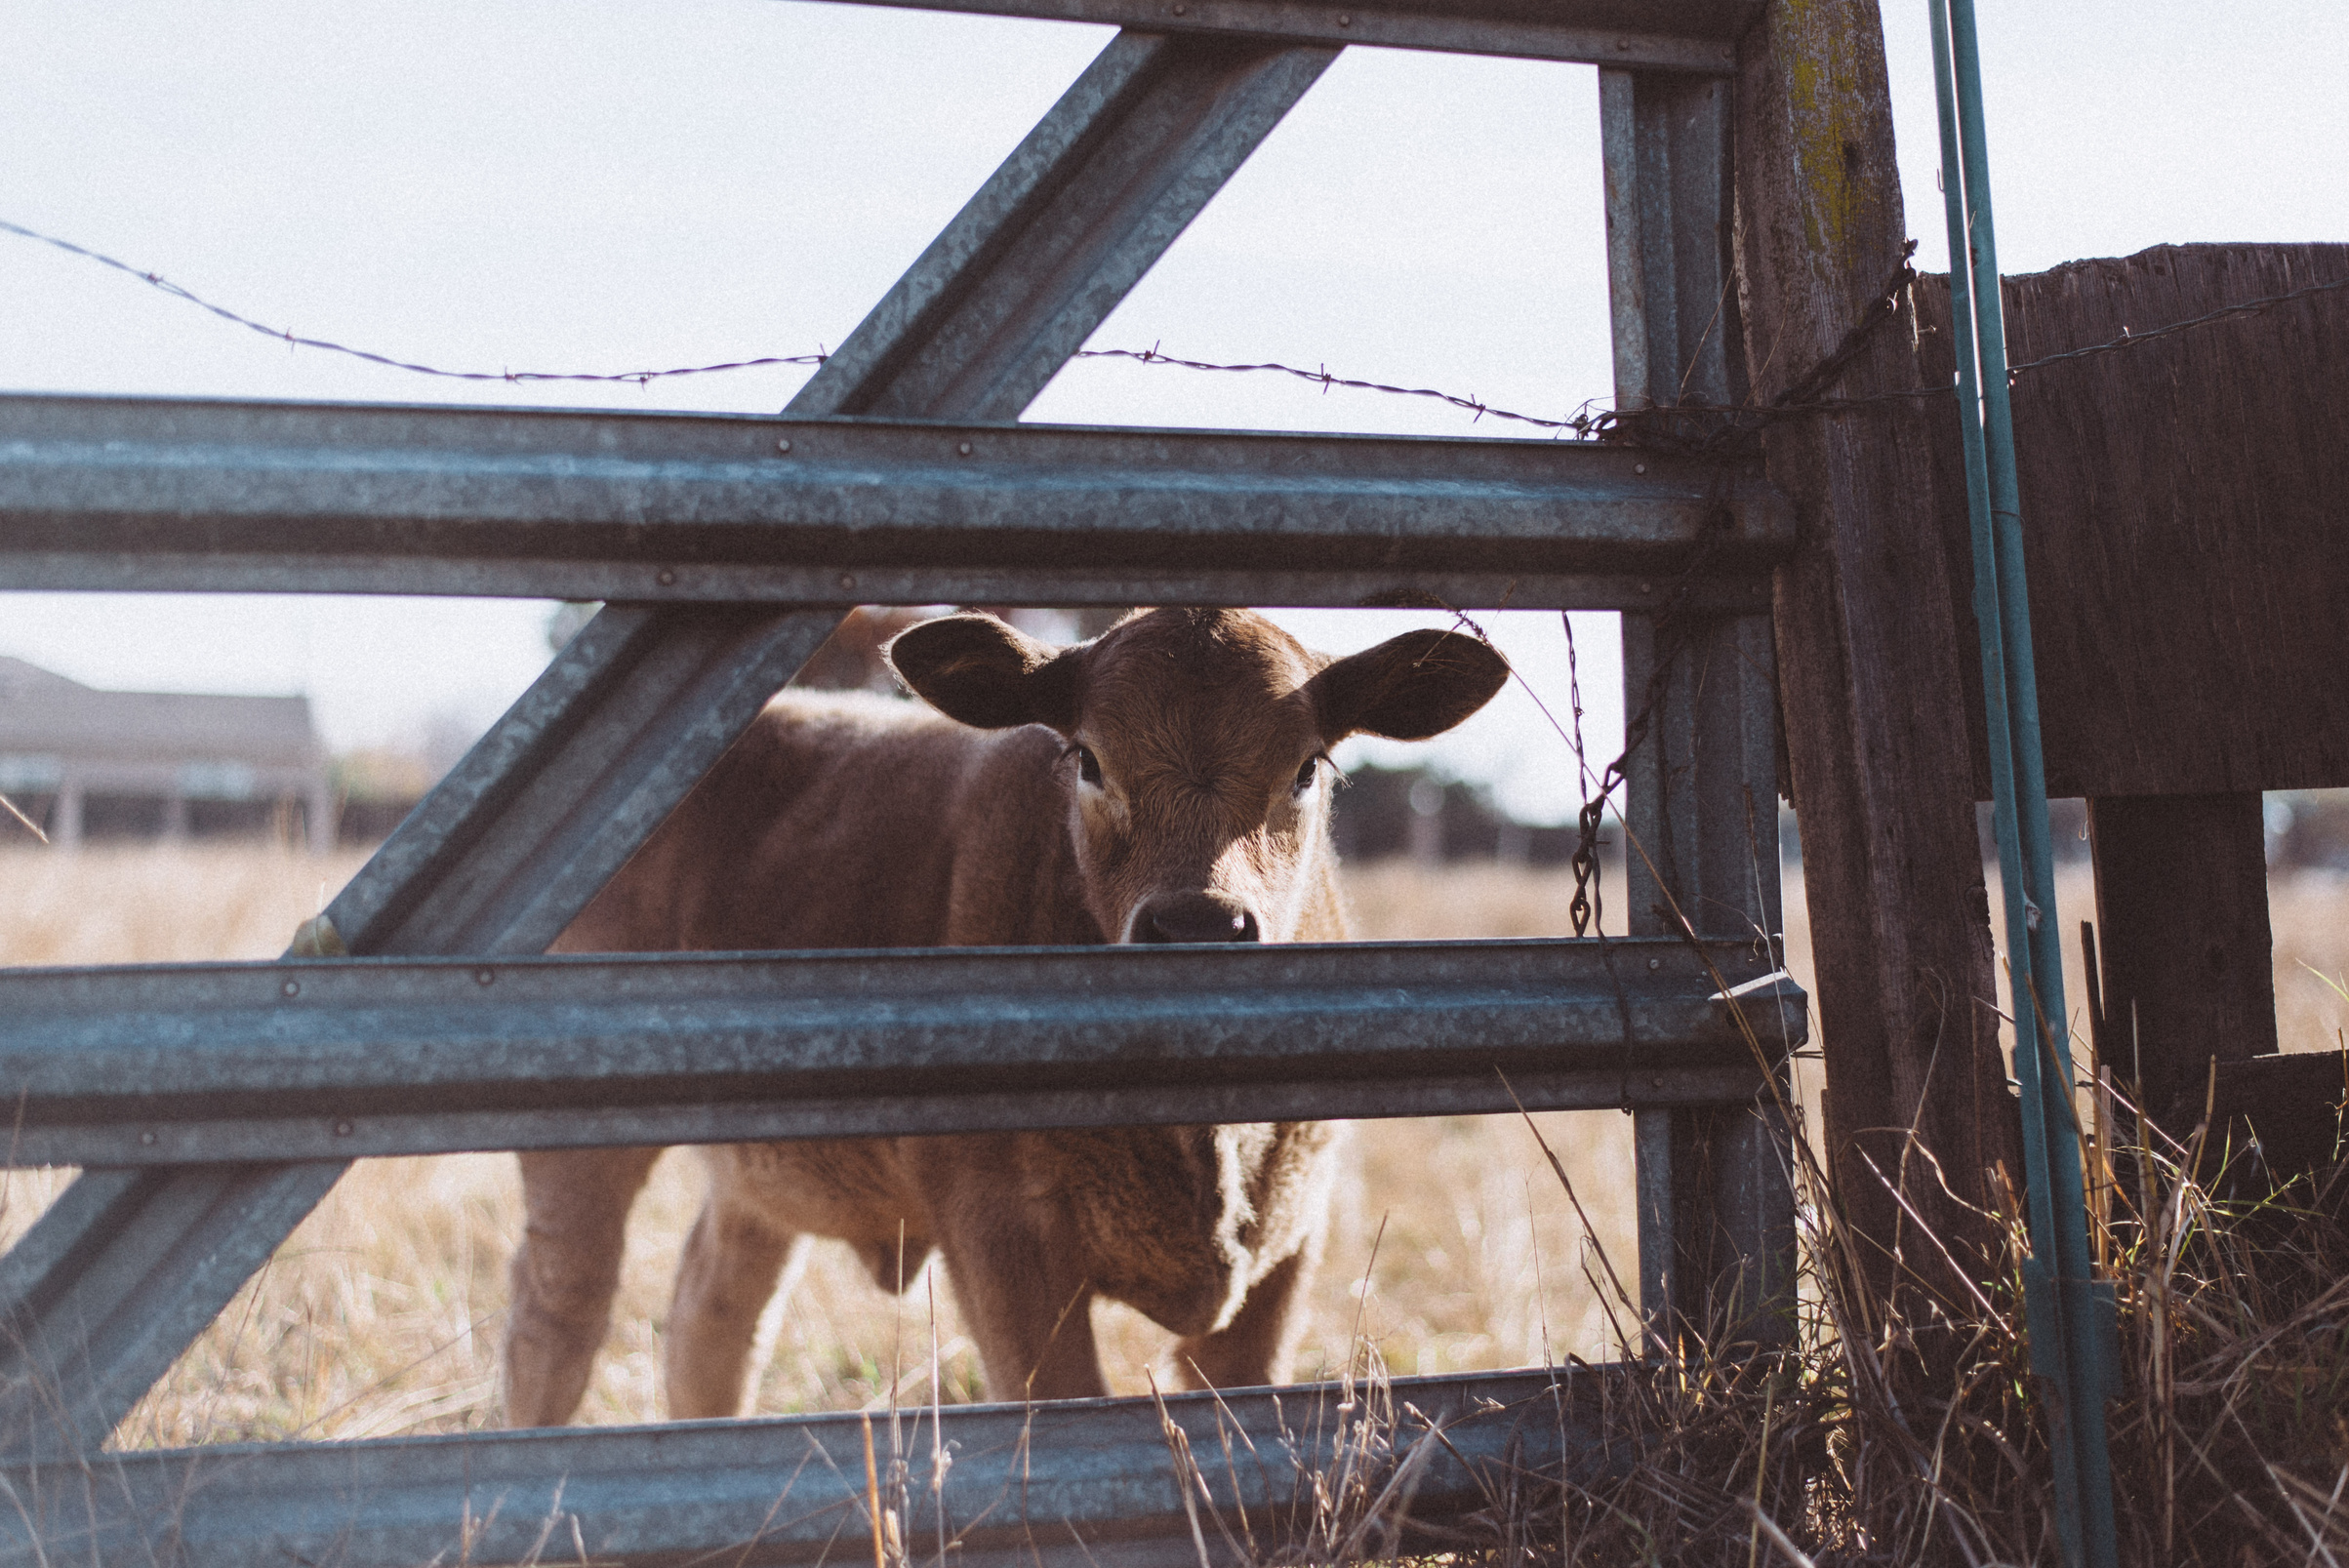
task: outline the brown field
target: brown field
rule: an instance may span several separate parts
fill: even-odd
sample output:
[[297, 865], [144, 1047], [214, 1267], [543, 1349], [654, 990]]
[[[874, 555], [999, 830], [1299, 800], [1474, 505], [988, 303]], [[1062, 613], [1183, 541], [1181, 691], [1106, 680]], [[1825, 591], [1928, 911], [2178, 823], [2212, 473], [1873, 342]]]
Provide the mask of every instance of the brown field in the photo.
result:
[[[285, 1436], [360, 1437], [494, 1426], [496, 1350], [505, 1300], [504, 1266], [519, 1218], [511, 1159], [485, 1154], [365, 1162], [343, 1183], [118, 1434], [130, 1446]], [[1342, 1200], [1300, 1371], [1338, 1368], [1359, 1335], [1394, 1373], [1474, 1370], [1609, 1353], [1616, 1335], [1590, 1275], [1604, 1276], [1523, 1121], [1501, 1117], [1360, 1123], [1353, 1143], [1359, 1173]], [[276, 848], [0, 851], [0, 965], [268, 957], [360, 862], [356, 855], [322, 862]], [[756, 1407], [767, 1414], [928, 1398], [933, 1366], [948, 1400], [974, 1397], [977, 1367], [942, 1281], [922, 1274], [902, 1299], [877, 1293], [842, 1248], [811, 1247], [780, 1311]], [[1561, 873], [1470, 864], [1433, 872], [1392, 862], [1349, 870], [1358, 933], [1365, 938], [1531, 936], [1562, 933], [1569, 880]], [[699, 1198], [691, 1159], [672, 1153], [638, 1208], [614, 1334], [584, 1413], [597, 1424], [659, 1419], [659, 1327], [677, 1246]], [[2276, 887], [2279, 1014], [2289, 1046], [2336, 1047], [2349, 1004], [2315, 979], [2349, 970], [2349, 884], [2310, 876]], [[1601, 1244], [1627, 1276], [1633, 1269], [1629, 1117], [1608, 1111], [1537, 1117], [1577, 1186]], [[1129, 1310], [1104, 1307], [1097, 1321], [1114, 1387], [1136, 1392], [1166, 1336]], [[0, 1203], [0, 1229], [13, 1237], [62, 1185], [61, 1172], [16, 1172]], [[1789, 959], [1807, 985], [1808, 957], [1798, 879], [1789, 879]], [[2088, 906], [2085, 871], [2061, 889], [2068, 920]]]

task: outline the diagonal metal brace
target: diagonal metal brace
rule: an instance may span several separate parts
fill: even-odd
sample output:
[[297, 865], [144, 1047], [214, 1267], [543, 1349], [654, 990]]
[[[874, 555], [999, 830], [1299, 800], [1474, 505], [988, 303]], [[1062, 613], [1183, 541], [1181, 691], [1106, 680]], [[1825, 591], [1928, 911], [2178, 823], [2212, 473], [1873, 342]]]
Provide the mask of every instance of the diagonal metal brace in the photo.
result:
[[598, 613], [525, 695], [399, 827], [326, 911], [351, 952], [367, 954], [523, 954], [544, 952], [838, 624], [839, 612], [741, 607], [617, 605]]
[[[1023, 410], [1334, 58], [1336, 49], [1125, 33], [1116, 38], [790, 406], [805, 417], [859, 413], [1012, 420]], [[834, 612], [628, 606], [605, 609], [416, 813], [329, 910], [352, 953], [535, 952], [559, 932], [691, 787], [838, 619]], [[332, 1163], [253, 1167], [243, 1186], [188, 1166], [140, 1176], [89, 1171], [5, 1261], [21, 1368], [0, 1394], [0, 1453], [94, 1447], [287, 1236], [345, 1166]], [[108, 1303], [102, 1321], [81, 1304]]]
[[1010, 421], [1018, 418], [1333, 60], [1338, 49], [1125, 32], [1114, 39], [794, 399], [789, 413]]
[[0, 1452], [35, 1460], [96, 1450], [158, 1377], [204, 1329], [339, 1178], [347, 1161], [95, 1170], [82, 1175], [0, 1263]]

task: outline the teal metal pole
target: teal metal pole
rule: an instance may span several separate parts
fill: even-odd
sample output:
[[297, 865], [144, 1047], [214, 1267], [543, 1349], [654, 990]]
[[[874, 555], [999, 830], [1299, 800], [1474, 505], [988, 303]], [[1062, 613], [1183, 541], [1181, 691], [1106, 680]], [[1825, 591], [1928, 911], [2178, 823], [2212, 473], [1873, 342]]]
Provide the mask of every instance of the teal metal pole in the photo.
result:
[[2059, 1533], [2073, 1568], [2114, 1568], [2117, 1550], [2104, 1402], [2118, 1386], [2110, 1290], [2093, 1280], [2071, 1071], [2021, 523], [1972, 0], [1929, 0], [1951, 265], [1952, 317], [1975, 570], [1974, 603], [1981, 640], [1988, 736], [2006, 929], [2032, 1248], [2024, 1275], [2034, 1368], [2048, 1393]]

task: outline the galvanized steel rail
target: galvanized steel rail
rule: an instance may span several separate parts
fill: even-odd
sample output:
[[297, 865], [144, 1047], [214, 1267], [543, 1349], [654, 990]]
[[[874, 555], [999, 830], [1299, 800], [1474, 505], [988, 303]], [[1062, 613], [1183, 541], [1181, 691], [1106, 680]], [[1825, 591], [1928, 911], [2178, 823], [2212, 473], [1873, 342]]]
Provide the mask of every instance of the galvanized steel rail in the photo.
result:
[[[10, 583], [54, 589], [448, 593], [671, 602], [1432, 603], [1645, 608], [1698, 567], [1708, 603], [1750, 609], [1795, 543], [1793, 512], [1754, 466], [1560, 441], [1311, 436], [905, 422], [0, 395], [0, 509], [11, 519]], [[1055, 564], [1081, 540], [1082, 567]]]
[[[360, 1152], [1242, 1118], [1624, 1105], [1637, 1114], [1643, 1310], [1660, 1333], [1681, 1313], [1759, 1341], [1783, 1333], [1792, 1217], [1785, 1132], [1761, 1092], [1801, 1031], [1802, 1000], [1776, 971], [1775, 722], [1766, 576], [1793, 545], [1787, 506], [1748, 463], [1558, 444], [1055, 428], [1010, 424], [1349, 41], [1600, 61], [1620, 403], [1735, 402], [1745, 382], [1726, 261], [1728, 72], [1756, 0], [937, 0], [938, 8], [1129, 23], [778, 419], [0, 396], [0, 586], [557, 594], [612, 601], [336, 899], [329, 911], [357, 960], [0, 974], [0, 1084], [20, 1105], [18, 1156], [84, 1161], [86, 1173], [0, 1264], [0, 1478], [15, 1490], [0, 1561], [514, 1560], [548, 1549], [632, 1563], [815, 1560], [863, 1533], [849, 1418], [119, 1455], [100, 1452], [113, 1427]], [[856, 601], [1548, 605], [1626, 609], [1627, 692], [1654, 720], [1628, 781], [1635, 857], [1631, 941], [1188, 950], [538, 957]], [[1197, 1562], [1156, 1411], [1129, 1400], [944, 1415], [963, 1561]], [[1444, 1433], [1414, 1484], [1412, 1519], [1460, 1519], [1505, 1472], [1609, 1462], [1592, 1386], [1622, 1373], [1397, 1383]], [[1263, 1550], [1298, 1543], [1298, 1479], [1362, 1407], [1294, 1390], [1225, 1397], [1256, 1457], [1232, 1471]], [[1213, 1399], [1166, 1402], [1197, 1453], [1218, 1446]]]
[[[1652, 1106], [1752, 1098], [1804, 1030], [1798, 992], [1759, 968], [1754, 946], [1630, 942], [1285, 945], [1235, 951], [1175, 947], [970, 949], [469, 961], [373, 959], [0, 971], [0, 1077], [15, 1097], [12, 1139], [19, 1160], [94, 1166], [304, 1158], [593, 1145], [705, 1143], [816, 1136], [920, 1135], [1006, 1128], [1508, 1111], [1517, 1101], [1551, 1108]], [[1735, 1002], [1717, 994], [1716, 973], [1752, 978]]]
[[[405, 1568], [430, 1563], [558, 1562], [780, 1565], [866, 1561], [873, 1534], [864, 1468], [865, 1420], [872, 1420], [882, 1465], [902, 1461], [914, 1476], [900, 1522], [913, 1561], [930, 1557], [941, 1529], [957, 1543], [948, 1562], [1001, 1568], [1062, 1558], [1113, 1568], [1187, 1568], [1246, 1562], [1238, 1544], [1292, 1549], [1312, 1540], [1317, 1479], [1351, 1452], [1372, 1496], [1406, 1467], [1411, 1504], [1402, 1529], [1367, 1531], [1368, 1542], [1426, 1551], [1448, 1544], [1444, 1531], [1521, 1487], [1554, 1494], [1561, 1475], [1587, 1484], [1629, 1462], [1633, 1446], [1606, 1429], [1607, 1387], [1637, 1373], [1588, 1366], [1571, 1372], [1402, 1379], [1376, 1392], [1361, 1384], [1164, 1398], [1165, 1423], [1148, 1398], [955, 1407], [904, 1413], [894, 1450], [888, 1413], [300, 1445], [247, 1445], [93, 1456], [77, 1465], [0, 1467], [14, 1506], [0, 1512], [0, 1563], [126, 1562], [228, 1568], [273, 1563]], [[1195, 1542], [1166, 1429], [1170, 1423], [1196, 1456], [1201, 1530]], [[939, 1492], [928, 1486], [937, 1448], [952, 1455]]]
[[1146, 30], [1263, 37], [1335, 46], [1350, 44], [1554, 60], [1723, 76], [1735, 72], [1735, 41], [1762, 9], [1758, 0], [867, 0], [875, 4], [1102, 23]]

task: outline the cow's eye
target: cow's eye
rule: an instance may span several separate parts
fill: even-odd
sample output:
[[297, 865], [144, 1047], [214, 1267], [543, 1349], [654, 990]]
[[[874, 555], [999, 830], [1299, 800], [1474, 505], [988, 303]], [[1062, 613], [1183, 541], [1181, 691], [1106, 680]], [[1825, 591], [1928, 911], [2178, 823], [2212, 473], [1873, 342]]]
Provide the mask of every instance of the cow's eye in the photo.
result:
[[1079, 744], [1072, 744], [1068, 753], [1075, 758], [1080, 779], [1083, 783], [1097, 786], [1101, 785], [1103, 778], [1098, 760], [1089, 748]]
[[1296, 793], [1301, 794], [1312, 788], [1316, 781], [1317, 769], [1322, 757], [1316, 753], [1302, 764], [1295, 778], [1293, 786]]

